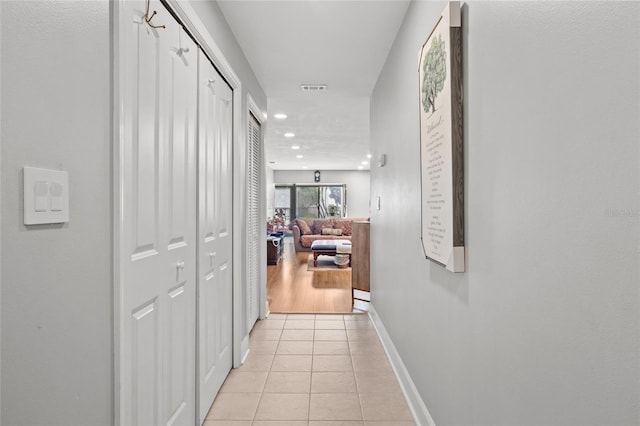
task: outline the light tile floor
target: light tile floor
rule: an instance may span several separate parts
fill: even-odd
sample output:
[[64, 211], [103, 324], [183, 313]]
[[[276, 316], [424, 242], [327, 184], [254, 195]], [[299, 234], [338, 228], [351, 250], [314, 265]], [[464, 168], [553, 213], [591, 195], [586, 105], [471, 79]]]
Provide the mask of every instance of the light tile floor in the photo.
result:
[[205, 426], [415, 426], [403, 395], [381, 344], [367, 315], [342, 315], [272, 314], [268, 319], [257, 322], [250, 336], [250, 353], [245, 363], [239, 368], [231, 371], [206, 418]]

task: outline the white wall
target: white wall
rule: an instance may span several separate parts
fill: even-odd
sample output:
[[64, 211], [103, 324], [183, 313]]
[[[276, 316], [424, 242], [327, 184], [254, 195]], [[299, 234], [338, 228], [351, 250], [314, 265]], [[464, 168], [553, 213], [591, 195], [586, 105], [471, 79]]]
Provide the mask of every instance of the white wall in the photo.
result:
[[[346, 184], [347, 190], [347, 216], [361, 218], [369, 217], [370, 183], [370, 174], [369, 170], [355, 171], [321, 170], [321, 184]], [[314, 183], [314, 170], [276, 170], [274, 174], [274, 184], [289, 184]]]
[[465, 112], [465, 210], [467, 273], [453, 274], [424, 259], [420, 241], [420, 185], [417, 56], [445, 3], [413, 1], [372, 95], [372, 157], [387, 153], [388, 166], [372, 169], [372, 196], [381, 195], [383, 210], [371, 213], [372, 301], [437, 425], [627, 425], [640, 423], [640, 255], [640, 127], [640, 2], [468, 2], [463, 9]]
[[[1, 111], [2, 117], [2, 299], [2, 410], [0, 423], [4, 425], [25, 424], [33, 425], [80, 424], [104, 425], [113, 423], [112, 336], [111, 197], [109, 1], [1, 1], [2, 83]], [[63, 225], [45, 225], [25, 227], [22, 223], [22, 166], [31, 166], [67, 170], [70, 182], [70, 223]]]

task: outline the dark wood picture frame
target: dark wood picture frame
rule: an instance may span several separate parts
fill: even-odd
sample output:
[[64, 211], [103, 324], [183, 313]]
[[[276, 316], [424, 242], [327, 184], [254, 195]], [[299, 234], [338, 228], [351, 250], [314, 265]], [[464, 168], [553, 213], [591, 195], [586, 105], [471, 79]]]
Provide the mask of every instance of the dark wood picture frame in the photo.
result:
[[465, 272], [464, 218], [463, 93], [462, 29], [459, 0], [448, 3], [438, 21], [420, 51], [418, 68], [419, 82], [421, 182], [421, 238], [425, 257], [453, 272]]

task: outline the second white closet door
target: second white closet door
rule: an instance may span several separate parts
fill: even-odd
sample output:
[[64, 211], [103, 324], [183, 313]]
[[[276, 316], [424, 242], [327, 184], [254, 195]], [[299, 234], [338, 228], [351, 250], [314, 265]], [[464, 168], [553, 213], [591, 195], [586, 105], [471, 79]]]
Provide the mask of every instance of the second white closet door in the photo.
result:
[[202, 423], [216, 395], [232, 366], [232, 211], [232, 91], [201, 51], [199, 61], [199, 111], [198, 115], [199, 139], [198, 180], [198, 244], [199, 254], [198, 277], [198, 344], [199, 416]]

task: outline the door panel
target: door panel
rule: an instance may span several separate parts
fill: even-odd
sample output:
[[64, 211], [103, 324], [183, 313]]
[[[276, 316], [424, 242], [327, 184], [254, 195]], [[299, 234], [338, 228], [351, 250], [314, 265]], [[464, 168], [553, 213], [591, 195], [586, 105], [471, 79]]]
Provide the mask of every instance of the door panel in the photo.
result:
[[232, 229], [232, 91], [205, 56], [200, 51], [199, 72], [199, 153], [198, 188], [199, 218], [198, 222], [199, 254], [198, 289], [199, 397], [199, 421], [203, 421], [216, 395], [232, 366], [232, 301], [231, 297]]
[[[203, 340], [204, 360], [203, 377], [204, 381], [212, 383], [216, 393], [224, 381], [231, 367], [231, 318], [229, 306], [232, 302], [231, 293], [231, 279], [228, 266], [225, 262], [205, 277], [203, 305], [205, 314]], [[214, 400], [212, 398], [208, 405]]]
[[187, 397], [193, 390], [189, 388], [194, 385], [194, 381], [189, 378], [194, 371], [188, 367], [194, 362], [191, 358], [194, 354], [189, 345], [193, 345], [193, 340], [189, 338], [190, 323], [194, 314], [187, 287], [184, 281], [169, 292], [169, 311], [171, 327], [168, 345], [170, 349], [169, 369], [168, 374], [167, 391], [169, 396], [168, 405], [170, 419], [166, 424], [180, 424], [175, 421], [185, 416], [185, 410], [189, 410], [187, 403], [195, 403], [195, 399]]
[[203, 313], [204, 317], [204, 332], [200, 343], [203, 345], [204, 355], [203, 375], [205, 382], [209, 380], [214, 372], [216, 365], [216, 360], [215, 351], [217, 339], [216, 319], [215, 315], [217, 310], [216, 301], [216, 289], [218, 286], [216, 274], [212, 271], [205, 276], [204, 292], [199, 295], [204, 298], [203, 303], [204, 309]]
[[217, 221], [218, 237], [223, 239], [229, 236], [231, 232], [231, 207], [232, 203], [231, 184], [232, 180], [231, 171], [231, 110], [230, 106], [231, 100], [231, 90], [226, 90], [222, 96], [218, 118], [218, 123], [229, 123], [229, 126], [221, 126], [220, 130], [220, 142], [218, 150], [218, 157], [220, 161], [216, 164], [218, 177], [216, 181], [216, 191], [218, 194], [218, 212]]
[[193, 425], [196, 420], [195, 407], [196, 245], [196, 173], [197, 50], [195, 45], [160, 2], [156, 0], [151, 2], [150, 9], [158, 11], [153, 21], [165, 25], [167, 29], [152, 29], [145, 23], [146, 1], [121, 1], [123, 29], [122, 80], [121, 200], [121, 307], [122, 325], [120, 343], [121, 424], [152, 425]]
[[232, 353], [232, 317], [231, 313], [232, 299], [232, 280], [230, 264], [226, 262], [219, 267], [220, 284], [219, 287], [220, 291], [218, 303], [221, 311], [226, 313], [220, 316], [220, 341], [218, 346], [219, 350], [218, 357], [221, 360], [229, 359], [229, 363], [231, 363]]
[[129, 126], [132, 148], [130, 163], [127, 168], [131, 175], [130, 180], [132, 187], [124, 189], [129, 193], [129, 199], [134, 209], [133, 214], [134, 222], [130, 224], [134, 232], [124, 235], [135, 236], [133, 255], [132, 261], [137, 257], [146, 257], [157, 253], [158, 233], [158, 210], [159, 186], [157, 180], [157, 174], [159, 170], [159, 130], [157, 125], [159, 121], [158, 98], [159, 67], [157, 65], [160, 55], [159, 32], [147, 30], [142, 17], [143, 13], [136, 5], [140, 6], [143, 2], [132, 2], [130, 13], [131, 37], [135, 43], [129, 52], [129, 66], [132, 72], [128, 75], [126, 93], [133, 95], [124, 107], [130, 107]]
[[131, 316], [132, 330], [132, 340], [133, 344], [131, 364], [133, 368], [130, 373], [132, 380], [131, 386], [132, 390], [131, 397], [132, 410], [129, 424], [151, 425], [158, 423], [158, 384], [157, 380], [159, 375], [158, 344], [158, 327], [157, 302], [155, 299], [133, 312]]

